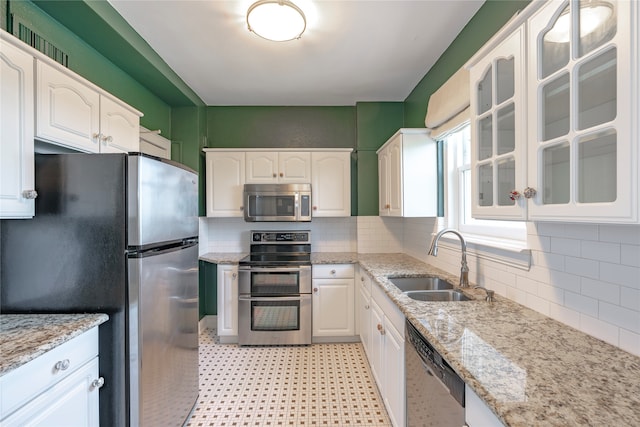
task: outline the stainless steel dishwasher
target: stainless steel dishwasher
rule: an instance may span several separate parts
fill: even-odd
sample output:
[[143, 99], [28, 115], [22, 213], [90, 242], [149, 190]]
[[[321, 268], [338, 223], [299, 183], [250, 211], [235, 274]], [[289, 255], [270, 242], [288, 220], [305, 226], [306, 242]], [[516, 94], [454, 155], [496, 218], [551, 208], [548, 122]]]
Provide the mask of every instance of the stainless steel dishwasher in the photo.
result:
[[441, 356], [409, 321], [406, 321], [405, 363], [407, 427], [421, 427], [425, 426], [442, 427], [452, 426], [459, 427], [465, 425], [465, 384]]

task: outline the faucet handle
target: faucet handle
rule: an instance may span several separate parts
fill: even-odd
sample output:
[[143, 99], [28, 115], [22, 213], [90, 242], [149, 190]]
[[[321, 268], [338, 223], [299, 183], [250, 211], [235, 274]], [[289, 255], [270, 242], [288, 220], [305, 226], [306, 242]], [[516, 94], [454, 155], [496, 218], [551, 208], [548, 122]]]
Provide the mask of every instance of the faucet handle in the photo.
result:
[[495, 291], [487, 289], [487, 288], [480, 286], [475, 286], [474, 289], [481, 289], [485, 291], [486, 293], [486, 295], [485, 300], [488, 302], [493, 302], [494, 298]]

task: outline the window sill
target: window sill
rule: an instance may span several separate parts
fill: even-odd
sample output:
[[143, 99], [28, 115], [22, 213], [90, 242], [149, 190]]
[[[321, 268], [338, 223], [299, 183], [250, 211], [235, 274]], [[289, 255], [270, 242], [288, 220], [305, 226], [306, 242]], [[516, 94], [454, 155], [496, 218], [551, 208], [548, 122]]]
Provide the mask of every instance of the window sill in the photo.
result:
[[[484, 259], [527, 271], [531, 269], [531, 250], [526, 247], [526, 242], [517, 242], [512, 240], [500, 239], [468, 234], [463, 234], [467, 245], [467, 254], [475, 256], [480, 259]], [[439, 247], [459, 252], [460, 250], [460, 241], [456, 237], [445, 235], [440, 239]]]

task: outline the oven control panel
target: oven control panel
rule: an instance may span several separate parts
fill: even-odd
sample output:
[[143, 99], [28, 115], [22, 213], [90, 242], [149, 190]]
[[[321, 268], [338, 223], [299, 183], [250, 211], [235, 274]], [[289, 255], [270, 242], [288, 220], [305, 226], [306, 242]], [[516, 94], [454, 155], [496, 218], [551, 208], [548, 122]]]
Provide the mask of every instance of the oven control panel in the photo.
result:
[[251, 244], [262, 243], [310, 243], [311, 239], [311, 232], [308, 230], [300, 230], [296, 231], [251, 231]]

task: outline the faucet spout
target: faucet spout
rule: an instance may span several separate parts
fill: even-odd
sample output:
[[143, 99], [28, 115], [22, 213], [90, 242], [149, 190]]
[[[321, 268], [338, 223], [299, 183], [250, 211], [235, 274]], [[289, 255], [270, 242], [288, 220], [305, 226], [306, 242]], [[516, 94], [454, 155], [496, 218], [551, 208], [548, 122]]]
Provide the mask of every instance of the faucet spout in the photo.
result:
[[461, 233], [456, 230], [452, 229], [444, 229], [438, 232], [432, 241], [430, 247], [428, 251], [428, 255], [437, 256], [438, 248], [438, 242], [442, 236], [447, 233], [451, 233], [457, 236], [461, 243], [461, 267], [459, 287], [469, 287], [468, 274], [469, 270], [466, 257], [467, 246], [464, 238]]

